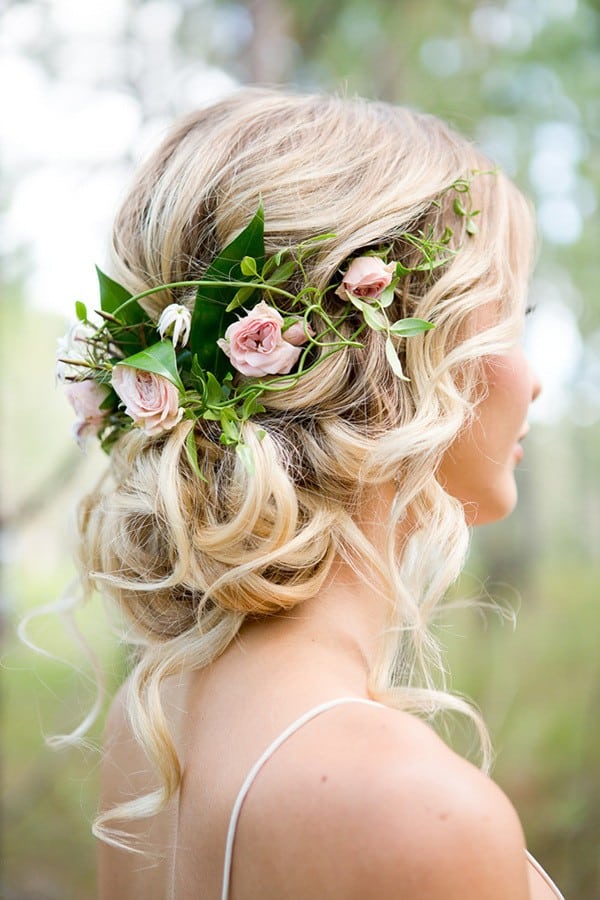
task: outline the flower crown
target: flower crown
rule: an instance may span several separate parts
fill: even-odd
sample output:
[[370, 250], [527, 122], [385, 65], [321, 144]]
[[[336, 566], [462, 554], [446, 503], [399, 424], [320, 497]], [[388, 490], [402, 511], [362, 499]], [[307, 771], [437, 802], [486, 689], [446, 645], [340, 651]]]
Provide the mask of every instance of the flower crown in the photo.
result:
[[[408, 338], [435, 327], [432, 322], [410, 317], [391, 322], [388, 313], [398, 282], [410, 273], [431, 271], [447, 262], [457, 252], [449, 247], [452, 230], [447, 228], [438, 240], [432, 230], [399, 236], [419, 252], [422, 260], [410, 269], [398, 261], [388, 261], [389, 250], [376, 250], [351, 260], [338, 283], [321, 290], [310, 284], [303, 262], [334, 234], [321, 234], [268, 257], [264, 254], [264, 212], [261, 204], [249, 224], [212, 262], [202, 279], [159, 285], [134, 295], [97, 269], [100, 291], [99, 325], [90, 321], [85, 305], [79, 301], [75, 306], [78, 321], [59, 343], [57, 374], [78, 417], [73, 430], [79, 443], [96, 434], [107, 453], [122, 434], [137, 426], [152, 436], [171, 429], [183, 419], [220, 422], [220, 443], [234, 448], [250, 472], [253, 466], [251, 450], [242, 440], [243, 423], [266, 409], [260, 402], [266, 392], [285, 390], [345, 346], [363, 347], [360, 337], [365, 328], [384, 334], [387, 361], [398, 378], [405, 379], [393, 338]], [[155, 323], [138, 301], [160, 292], [192, 287], [197, 290], [193, 310], [176, 303], [168, 305]], [[466, 233], [475, 234], [474, 212], [456, 196], [454, 211], [466, 218]], [[192, 468], [201, 478], [193, 427], [184, 444]], [[324, 309], [323, 299], [333, 292], [340, 302], [335, 315]], [[341, 332], [340, 325], [352, 315], [358, 324], [348, 338]], [[459, 194], [469, 192], [469, 180], [461, 179], [451, 186]], [[283, 287], [290, 284], [301, 284], [296, 294]]]

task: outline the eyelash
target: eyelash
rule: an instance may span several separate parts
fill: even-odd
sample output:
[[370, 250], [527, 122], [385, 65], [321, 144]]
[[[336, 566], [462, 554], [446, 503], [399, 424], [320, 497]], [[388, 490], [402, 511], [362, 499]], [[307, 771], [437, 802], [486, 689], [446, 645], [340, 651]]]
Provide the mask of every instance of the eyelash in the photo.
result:
[[528, 306], [525, 310], [525, 316], [528, 316], [534, 313], [536, 308], [536, 305], [530, 305], [532, 306]]

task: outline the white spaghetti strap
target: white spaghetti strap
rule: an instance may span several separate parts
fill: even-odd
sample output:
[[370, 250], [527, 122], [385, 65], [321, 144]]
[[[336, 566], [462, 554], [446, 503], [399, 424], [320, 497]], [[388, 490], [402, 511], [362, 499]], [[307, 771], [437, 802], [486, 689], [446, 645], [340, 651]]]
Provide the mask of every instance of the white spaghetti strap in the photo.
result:
[[320, 714], [334, 707], [348, 703], [361, 703], [381, 707], [381, 703], [363, 698], [348, 697], [331, 700], [313, 708], [297, 719], [289, 726], [269, 745], [250, 770], [238, 794], [232, 810], [227, 836], [225, 852], [221, 900], [228, 900], [231, 873], [233, 849], [238, 819], [246, 796], [253, 782], [263, 766], [279, 747], [293, 734], [305, 724]]
[[[384, 705], [364, 698], [346, 697], [332, 700], [311, 709], [293, 722], [269, 745], [250, 770], [238, 794], [231, 813], [226, 842], [221, 900], [228, 900], [231, 874], [233, 849], [237, 825], [244, 801], [256, 777], [264, 765], [282, 744], [305, 724], [322, 713], [332, 708], [348, 703], [360, 703], [380, 707]], [[529, 852], [525, 851], [528, 861], [553, 892], [558, 900], [565, 900], [563, 895], [545, 871]]]
[[565, 900], [564, 896], [550, 877], [533, 856], [526, 850], [526, 855], [529, 862], [536, 871], [556, 895], [557, 900]]

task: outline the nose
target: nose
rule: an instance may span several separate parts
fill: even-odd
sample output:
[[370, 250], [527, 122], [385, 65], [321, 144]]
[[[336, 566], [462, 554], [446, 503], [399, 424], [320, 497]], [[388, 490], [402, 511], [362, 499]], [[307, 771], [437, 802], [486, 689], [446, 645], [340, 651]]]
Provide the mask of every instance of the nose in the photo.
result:
[[542, 384], [537, 373], [530, 366], [531, 380], [531, 398], [532, 402], [536, 400], [540, 394], [542, 390]]

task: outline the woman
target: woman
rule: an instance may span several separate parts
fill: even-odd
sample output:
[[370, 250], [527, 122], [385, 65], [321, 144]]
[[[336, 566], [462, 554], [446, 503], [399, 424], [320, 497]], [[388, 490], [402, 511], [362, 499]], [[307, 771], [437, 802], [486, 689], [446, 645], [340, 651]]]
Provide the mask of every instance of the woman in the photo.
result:
[[381, 104], [247, 89], [188, 118], [176, 127], [140, 173], [115, 222], [113, 281], [100, 274], [104, 325], [85, 324], [72, 338], [62, 374], [79, 415], [78, 437], [96, 432], [111, 455], [109, 474], [80, 507], [81, 573], [88, 590], [96, 586], [121, 607], [139, 661], [109, 710], [103, 766], [102, 813], [97, 823], [101, 898], [230, 898], [234, 900], [330, 898], [532, 900], [561, 896], [526, 852], [519, 819], [507, 798], [484, 773], [455, 754], [423, 720], [445, 710], [464, 712], [474, 721], [487, 754], [485, 728], [468, 705], [445, 691], [439, 651], [427, 624], [465, 559], [469, 526], [502, 518], [516, 505], [515, 468], [521, 458], [529, 405], [540, 390], [519, 346], [533, 238], [530, 210], [516, 188], [466, 141], [434, 118]]

